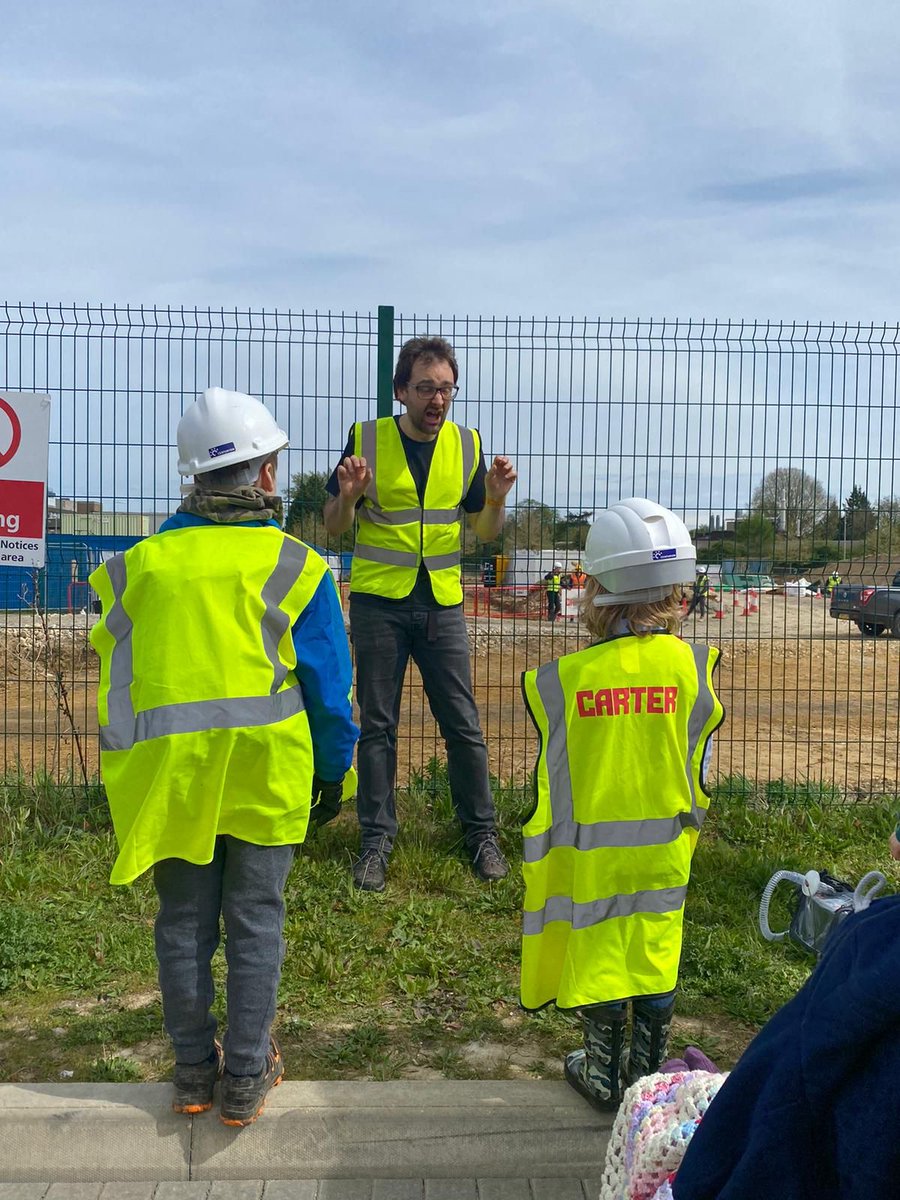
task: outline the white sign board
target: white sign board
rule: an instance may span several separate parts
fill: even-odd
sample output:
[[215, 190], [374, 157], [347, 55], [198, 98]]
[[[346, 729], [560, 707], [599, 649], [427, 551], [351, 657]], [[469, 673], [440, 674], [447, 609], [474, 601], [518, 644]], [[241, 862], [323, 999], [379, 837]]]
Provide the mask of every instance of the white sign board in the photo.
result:
[[50, 397], [42, 394], [0, 391], [0, 566], [43, 568], [45, 561], [45, 542], [50, 414]]

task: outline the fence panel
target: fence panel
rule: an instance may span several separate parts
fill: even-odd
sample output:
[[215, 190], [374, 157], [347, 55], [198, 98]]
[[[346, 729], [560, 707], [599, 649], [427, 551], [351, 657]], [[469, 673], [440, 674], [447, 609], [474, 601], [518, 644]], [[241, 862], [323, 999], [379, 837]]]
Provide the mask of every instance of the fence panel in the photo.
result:
[[[705, 617], [691, 613], [684, 635], [714, 642], [724, 650], [717, 683], [728, 713], [717, 738], [714, 774], [737, 788], [775, 797], [801, 785], [835, 800], [898, 792], [898, 638], [865, 635], [852, 624], [831, 619], [827, 600], [792, 581], [824, 579], [835, 567], [847, 581], [887, 583], [900, 567], [900, 505], [893, 496], [897, 440], [897, 328], [714, 322], [395, 315], [392, 344], [385, 342], [389, 310], [365, 314], [7, 304], [0, 316], [0, 389], [48, 392], [53, 399], [50, 470], [56, 540], [42, 578], [1, 574], [4, 771], [66, 778], [96, 772], [96, 663], [85, 639], [94, 615], [85, 579], [97, 556], [120, 547], [98, 536], [98, 504], [121, 540], [136, 513], [153, 529], [178, 504], [180, 481], [174, 470], [175, 425], [185, 404], [212, 383], [247, 391], [265, 401], [291, 437], [279, 467], [293, 529], [328, 552], [346, 591], [348, 539], [328, 539], [321, 524], [322, 485], [337, 461], [352, 421], [375, 416], [386, 364], [406, 337], [427, 331], [449, 338], [459, 358], [461, 388], [452, 416], [480, 430], [487, 456], [507, 454], [520, 473], [501, 542], [481, 548], [466, 534], [464, 578], [477, 696], [494, 772], [502, 782], [525, 785], [537, 748], [518, 691], [521, 670], [582, 645], [575, 589], [566, 594], [561, 620], [547, 622], [542, 576], [556, 558], [574, 572], [592, 514], [620, 497], [646, 494], [684, 515], [716, 587]], [[411, 667], [404, 695], [399, 769], [401, 783], [443, 753], [417, 674]]]

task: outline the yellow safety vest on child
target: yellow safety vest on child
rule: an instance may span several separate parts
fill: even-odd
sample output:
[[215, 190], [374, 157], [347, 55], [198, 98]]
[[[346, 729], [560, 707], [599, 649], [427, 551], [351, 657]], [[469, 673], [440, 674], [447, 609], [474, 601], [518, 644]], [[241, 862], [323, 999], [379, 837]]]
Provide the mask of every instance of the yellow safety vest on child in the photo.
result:
[[[110, 882], [127, 884], [158, 861], [174, 856], [200, 865], [212, 861], [216, 835], [228, 834], [262, 846], [303, 842], [309, 818], [313, 770], [312, 744], [291, 634], [292, 626], [311, 600], [327, 568], [320, 554], [274, 527], [213, 526], [175, 529], [141, 542], [98, 568], [89, 579], [103, 603], [103, 617], [91, 632], [91, 642], [100, 657], [99, 711], [102, 772], [119, 847]], [[158, 613], [179, 613], [179, 620], [165, 624]]]
[[525, 882], [521, 977], [521, 1004], [533, 1010], [553, 1001], [562, 1009], [669, 991], [675, 986], [680, 958], [684, 904], [692, 855], [709, 802], [700, 778], [707, 740], [723, 719], [723, 709], [712, 687], [712, 673], [720, 652], [711, 647], [690, 645], [669, 634], [618, 637], [523, 673], [524, 698], [542, 740], [536, 771], [536, 808], [524, 827], [523, 871]]

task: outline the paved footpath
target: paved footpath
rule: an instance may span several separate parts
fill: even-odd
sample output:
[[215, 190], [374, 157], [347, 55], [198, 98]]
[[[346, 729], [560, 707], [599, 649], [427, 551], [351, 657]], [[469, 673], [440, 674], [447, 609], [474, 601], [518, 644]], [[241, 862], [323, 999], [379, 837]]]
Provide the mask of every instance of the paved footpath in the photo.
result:
[[612, 1118], [598, 1113], [564, 1083], [552, 1081], [396, 1081], [384, 1082], [327, 1082], [286, 1082], [272, 1092], [257, 1122], [239, 1131], [222, 1125], [215, 1111], [189, 1118], [172, 1112], [169, 1084], [0, 1084], [0, 1200], [597, 1200]]
[[399, 1179], [357, 1180], [351, 1179], [264, 1181], [188, 1181], [129, 1183], [0, 1183], [0, 1200], [598, 1200], [600, 1179], [535, 1179]]

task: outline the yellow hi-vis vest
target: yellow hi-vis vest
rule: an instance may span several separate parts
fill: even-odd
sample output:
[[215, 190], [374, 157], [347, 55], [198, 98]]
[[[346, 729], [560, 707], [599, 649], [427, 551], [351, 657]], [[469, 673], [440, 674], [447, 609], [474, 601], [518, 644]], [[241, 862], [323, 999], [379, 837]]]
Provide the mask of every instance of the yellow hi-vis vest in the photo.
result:
[[103, 614], [89, 637], [101, 660], [98, 702], [102, 774], [119, 847], [110, 882], [129, 883], [158, 861], [174, 856], [199, 865], [212, 861], [216, 836], [226, 834], [263, 846], [303, 842], [308, 824], [313, 770], [312, 743], [290, 630], [311, 599], [327, 568], [322, 558], [307, 546], [272, 526], [208, 525], [173, 530], [148, 538], [99, 567], [88, 580], [101, 599]]
[[549, 592], [559, 592], [561, 589], [561, 575], [558, 573], [553, 573], [546, 582], [546, 590]]
[[414, 479], [408, 465], [399, 430], [393, 416], [354, 425], [354, 454], [364, 456], [374, 475], [357, 514], [358, 524], [351, 570], [351, 592], [376, 594], [391, 599], [402, 599], [413, 590], [421, 563], [427, 568], [436, 602], [444, 607], [462, 603], [460, 552], [462, 502], [475, 476], [481, 449], [479, 435], [473, 430], [445, 421], [437, 436], [424, 494], [424, 504], [420, 504]]
[[615, 638], [523, 673], [523, 690], [528, 710], [540, 734], [535, 810], [524, 826], [523, 869], [525, 884], [521, 969], [521, 1002], [529, 1010], [554, 1002], [564, 1009], [669, 991], [676, 985], [682, 939], [683, 909], [694, 847], [709, 804], [700, 775], [707, 740], [723, 719], [723, 709], [712, 687], [712, 674], [719, 652], [711, 647], [688, 645], [672, 635], [655, 634]]

